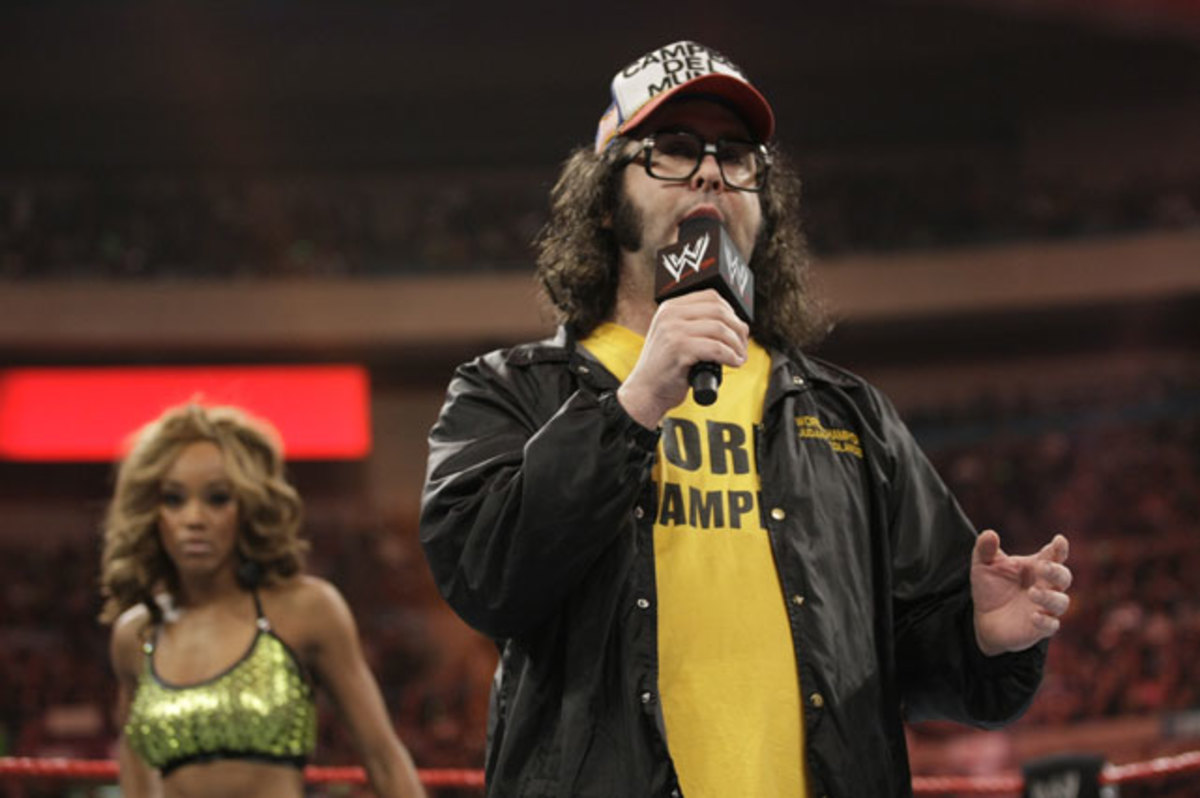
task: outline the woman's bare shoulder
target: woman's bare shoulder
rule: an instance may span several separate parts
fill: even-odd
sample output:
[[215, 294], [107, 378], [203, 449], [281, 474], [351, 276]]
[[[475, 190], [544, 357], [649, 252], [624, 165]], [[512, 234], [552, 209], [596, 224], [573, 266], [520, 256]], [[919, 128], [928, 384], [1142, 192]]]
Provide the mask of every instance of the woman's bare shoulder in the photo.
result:
[[260, 591], [263, 598], [264, 611], [273, 624], [281, 634], [287, 634], [309, 643], [318, 642], [327, 636], [330, 631], [347, 626], [353, 629], [353, 621], [348, 605], [339, 590], [330, 581], [306, 573]]
[[308, 612], [326, 610], [333, 605], [344, 604], [345, 601], [340, 592], [331, 582], [320, 577], [309, 574], [303, 574], [291, 578], [281, 583], [259, 590], [265, 599], [287, 611]]
[[112, 627], [110, 646], [110, 656], [115, 667], [120, 670], [127, 671], [135, 670], [141, 652], [145, 643], [149, 639], [153, 623], [153, 619], [149, 610], [145, 605], [139, 604], [127, 609], [117, 618]]

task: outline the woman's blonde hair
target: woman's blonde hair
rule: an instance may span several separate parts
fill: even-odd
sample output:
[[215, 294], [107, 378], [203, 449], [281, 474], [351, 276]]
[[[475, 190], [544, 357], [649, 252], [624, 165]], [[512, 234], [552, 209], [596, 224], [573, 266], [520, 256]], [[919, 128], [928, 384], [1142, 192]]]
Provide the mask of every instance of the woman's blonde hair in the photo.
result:
[[162, 480], [183, 449], [194, 442], [213, 442], [223, 453], [225, 469], [238, 504], [239, 581], [248, 588], [260, 583], [275, 583], [301, 572], [309, 544], [299, 537], [303, 503], [294, 487], [284, 478], [282, 449], [272, 427], [234, 407], [188, 404], [167, 410], [162, 416], [136, 432], [132, 449], [118, 467], [114, 494], [106, 513], [100, 584], [104, 605], [99, 619], [110, 624], [125, 610], [141, 602], [157, 620], [161, 613], [154, 597], [159, 591], [175, 592], [178, 588], [176, 570], [161, 544], [158, 527]]

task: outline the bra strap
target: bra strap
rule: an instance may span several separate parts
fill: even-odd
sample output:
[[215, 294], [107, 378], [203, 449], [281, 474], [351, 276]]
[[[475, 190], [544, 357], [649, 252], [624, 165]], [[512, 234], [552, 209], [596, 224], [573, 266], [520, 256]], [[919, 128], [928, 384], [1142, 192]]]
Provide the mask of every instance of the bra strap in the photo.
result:
[[264, 613], [259, 595], [255, 588], [252, 593], [256, 611], [256, 624], [259, 629], [266, 631], [270, 631], [270, 624]]

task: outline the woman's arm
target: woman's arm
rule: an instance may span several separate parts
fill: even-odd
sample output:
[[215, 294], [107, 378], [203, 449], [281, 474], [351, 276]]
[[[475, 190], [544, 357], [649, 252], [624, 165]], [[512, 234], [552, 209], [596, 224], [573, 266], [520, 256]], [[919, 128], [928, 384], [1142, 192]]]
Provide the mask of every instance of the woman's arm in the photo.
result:
[[125, 736], [124, 731], [142, 663], [141, 635], [149, 619], [143, 607], [136, 607], [124, 613], [115, 623], [110, 640], [110, 660], [118, 682], [116, 718], [120, 732], [118, 748], [119, 783], [122, 795], [126, 798], [157, 798], [162, 795], [161, 783], [158, 773], [147, 765], [133, 750]]
[[376, 794], [382, 798], [425, 798], [412, 758], [394, 732], [378, 685], [365, 660], [353, 615], [339, 591], [330, 583], [314, 577], [303, 577], [298, 587], [295, 618], [301, 624], [309, 665], [329, 694], [357, 744], [364, 768]]

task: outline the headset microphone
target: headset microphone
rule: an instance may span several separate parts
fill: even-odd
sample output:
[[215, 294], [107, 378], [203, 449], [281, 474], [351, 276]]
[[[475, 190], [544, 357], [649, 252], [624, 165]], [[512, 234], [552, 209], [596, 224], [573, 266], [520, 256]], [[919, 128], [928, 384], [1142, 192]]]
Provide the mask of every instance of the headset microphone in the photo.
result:
[[[678, 242], [657, 252], [655, 297], [657, 302], [695, 291], [713, 288], [729, 303], [740, 318], [748, 324], [753, 320], [754, 279], [753, 274], [723, 224], [716, 218], [699, 217], [686, 220], [680, 224]], [[722, 376], [721, 364], [713, 362], [698, 362], [689, 370], [689, 381], [697, 404], [710, 405], [715, 401]]]

